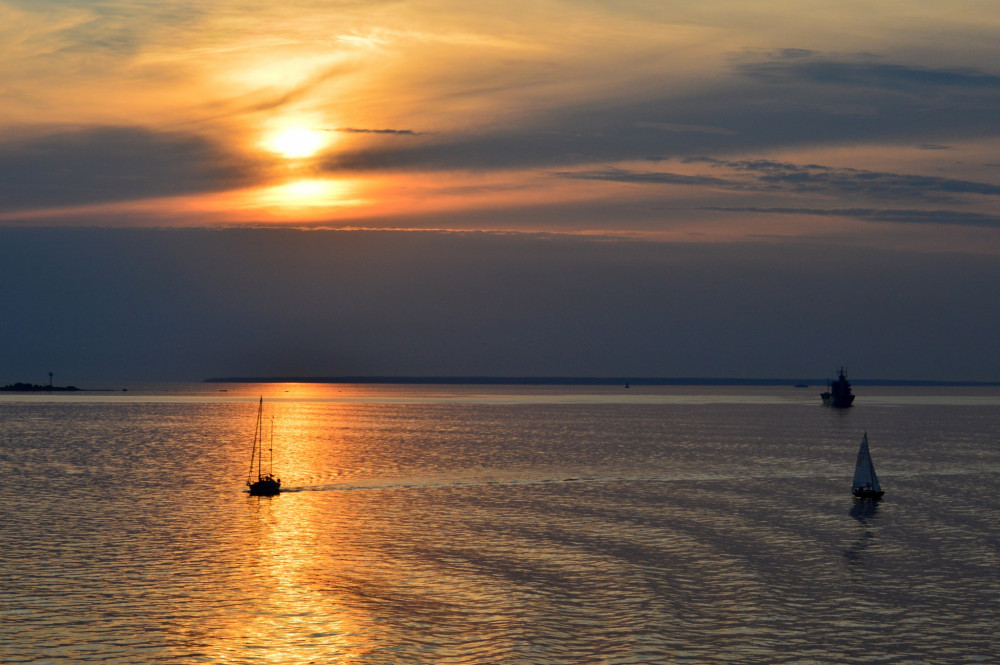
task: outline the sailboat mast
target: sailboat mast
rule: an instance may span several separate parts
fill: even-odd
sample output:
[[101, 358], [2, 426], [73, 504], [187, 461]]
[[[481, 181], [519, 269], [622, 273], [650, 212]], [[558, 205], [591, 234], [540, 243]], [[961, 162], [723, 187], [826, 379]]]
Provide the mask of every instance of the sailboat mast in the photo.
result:
[[269, 456], [269, 475], [273, 473], [273, 440], [274, 420], [274, 416], [272, 412], [271, 425], [270, 439]]
[[254, 462], [254, 457], [258, 456], [258, 462], [260, 457], [257, 455], [257, 446], [260, 434], [260, 415], [262, 408], [262, 396], [261, 398], [257, 418], [255, 422], [255, 429], [251, 459], [250, 467], [248, 471], [248, 484], [252, 478], [252, 474]]
[[258, 412], [258, 423], [257, 428], [260, 433], [260, 453], [258, 456], [258, 478], [262, 477], [261, 476], [261, 469], [262, 447], [263, 440], [262, 425], [262, 396], [261, 399]]

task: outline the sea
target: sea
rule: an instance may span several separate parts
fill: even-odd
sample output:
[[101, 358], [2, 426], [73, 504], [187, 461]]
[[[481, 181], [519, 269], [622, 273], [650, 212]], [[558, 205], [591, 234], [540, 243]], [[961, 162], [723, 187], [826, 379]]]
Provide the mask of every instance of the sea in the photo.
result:
[[[1000, 663], [1000, 387], [856, 387], [855, 407], [842, 411], [820, 406], [820, 386], [587, 386], [173, 383], [133, 384], [77, 393], [0, 393], [0, 663], [438, 664]], [[277, 497], [250, 496], [246, 485], [260, 397], [263, 401], [264, 466], [282, 479]], [[849, 491], [858, 449], [865, 432], [885, 494], [880, 502], [857, 501]]]

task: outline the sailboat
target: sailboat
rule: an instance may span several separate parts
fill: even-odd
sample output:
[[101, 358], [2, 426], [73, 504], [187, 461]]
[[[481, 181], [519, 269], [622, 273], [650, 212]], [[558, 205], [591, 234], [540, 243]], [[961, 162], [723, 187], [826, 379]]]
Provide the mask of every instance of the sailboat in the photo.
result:
[[884, 492], [881, 487], [870, 455], [866, 431], [859, 449], [853, 481], [852, 492], [856, 498], [878, 500], [883, 496]]
[[[273, 420], [272, 424], [272, 430], [269, 466], [269, 473], [263, 474], [262, 470], [263, 443], [262, 420], [262, 397], [261, 397], [257, 414], [250, 468], [248, 474], [247, 483], [250, 495], [263, 496], [273, 496], [279, 494], [281, 481], [274, 477], [270, 467], [273, 466]], [[253, 481], [254, 464], [255, 460], [257, 465], [257, 480]]]

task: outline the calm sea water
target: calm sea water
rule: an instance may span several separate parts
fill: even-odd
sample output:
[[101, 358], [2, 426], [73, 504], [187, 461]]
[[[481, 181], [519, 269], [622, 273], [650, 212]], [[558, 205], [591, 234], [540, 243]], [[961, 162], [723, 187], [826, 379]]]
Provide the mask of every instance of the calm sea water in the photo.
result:
[[[172, 384], [130, 386], [129, 392], [0, 396], [0, 662], [9, 663], [698, 663], [994, 663], [1000, 653], [1000, 389], [861, 388], [855, 408], [842, 413], [819, 406], [818, 388], [574, 388]], [[286, 491], [274, 498], [251, 497], [244, 491], [258, 399], [263, 394], [268, 430], [273, 415], [274, 465]], [[855, 455], [865, 430], [887, 497], [878, 504], [856, 503], [849, 493]]]

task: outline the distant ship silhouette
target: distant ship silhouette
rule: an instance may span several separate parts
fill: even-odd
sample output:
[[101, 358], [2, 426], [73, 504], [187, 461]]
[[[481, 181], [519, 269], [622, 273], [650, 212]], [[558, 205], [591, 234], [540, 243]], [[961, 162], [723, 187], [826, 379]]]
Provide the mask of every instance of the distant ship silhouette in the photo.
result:
[[830, 382], [828, 391], [821, 393], [821, 397], [823, 405], [835, 408], [847, 408], [852, 406], [855, 397], [851, 391], [851, 386], [846, 377], [843, 367], [841, 366], [838, 379]]

